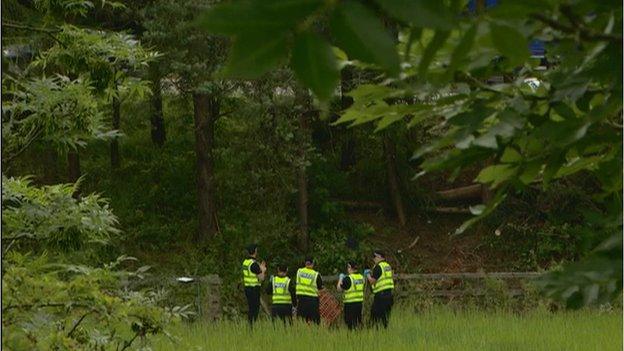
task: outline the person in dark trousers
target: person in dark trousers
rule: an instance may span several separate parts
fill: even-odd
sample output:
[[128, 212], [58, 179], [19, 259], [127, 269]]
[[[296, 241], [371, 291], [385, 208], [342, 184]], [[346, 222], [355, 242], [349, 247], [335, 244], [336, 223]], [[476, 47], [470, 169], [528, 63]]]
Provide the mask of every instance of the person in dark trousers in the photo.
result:
[[314, 270], [314, 261], [312, 257], [306, 257], [305, 262], [305, 267], [301, 268], [297, 271], [296, 278], [297, 313], [300, 318], [304, 319], [308, 322], [312, 321], [317, 324], [320, 324], [319, 298], [318, 291], [324, 288], [321, 276], [318, 272]]
[[374, 326], [378, 327], [380, 322], [382, 323], [384, 328], [387, 328], [391, 310], [393, 305], [393, 295], [392, 293], [394, 288], [393, 273], [391, 266], [386, 262], [384, 253], [376, 249], [374, 252], [373, 259], [375, 265], [372, 271], [366, 273], [367, 279], [371, 285], [374, 296], [373, 297], [373, 303], [371, 309], [371, 320]]
[[271, 313], [273, 320], [277, 317], [285, 323], [287, 322], [292, 323], [292, 316], [293, 306], [296, 306], [295, 284], [290, 279], [287, 275], [288, 270], [286, 265], [281, 264], [277, 266], [277, 275], [270, 278], [270, 283], [266, 289], [266, 293], [272, 296], [272, 302]]
[[244, 286], [244, 290], [248, 305], [248, 320], [251, 327], [256, 320], [257, 320], [260, 308], [260, 286], [265, 277], [266, 268], [266, 264], [263, 260], [260, 264], [257, 261], [257, 244], [251, 244], [246, 247], [248, 257], [242, 262], [242, 269]]
[[363, 275], [357, 272], [357, 265], [353, 262], [349, 262], [347, 265], [347, 271], [348, 275], [341, 274], [337, 286], [337, 291], [344, 291], [344, 296], [343, 300], [344, 308], [344, 319], [347, 326], [350, 330], [357, 328], [361, 325], [362, 319], [362, 309], [364, 298], [364, 293], [365, 279]]

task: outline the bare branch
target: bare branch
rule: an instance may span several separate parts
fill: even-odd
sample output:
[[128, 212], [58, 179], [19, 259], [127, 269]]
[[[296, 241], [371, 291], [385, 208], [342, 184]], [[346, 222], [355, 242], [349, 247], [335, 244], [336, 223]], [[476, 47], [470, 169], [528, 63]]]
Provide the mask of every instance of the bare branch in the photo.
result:
[[75, 323], [74, 324], [72, 328], [67, 335], [69, 336], [67, 337], [72, 337], [73, 334], [79, 325], [84, 319], [86, 316], [90, 314], [95, 312], [95, 310], [90, 310], [81, 316], [79, 320]]

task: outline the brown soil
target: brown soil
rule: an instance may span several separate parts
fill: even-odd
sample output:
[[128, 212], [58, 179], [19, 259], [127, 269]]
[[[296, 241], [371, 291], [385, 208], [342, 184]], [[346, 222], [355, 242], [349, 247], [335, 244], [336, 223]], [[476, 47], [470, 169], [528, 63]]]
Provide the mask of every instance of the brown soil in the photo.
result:
[[[452, 214], [431, 215], [427, 218], [412, 216], [405, 228], [399, 229], [393, 219], [385, 217], [383, 213], [368, 211], [350, 212], [350, 217], [356, 221], [372, 225], [375, 229], [375, 234], [368, 240], [373, 247], [384, 250], [389, 259], [397, 265], [397, 271], [413, 273], [418, 272], [459, 272], [496, 271], [502, 259], [484, 248], [482, 244], [483, 230], [477, 227], [459, 235], [453, 235], [454, 231], [470, 216], [466, 215]], [[416, 237], [418, 241], [410, 248]]]

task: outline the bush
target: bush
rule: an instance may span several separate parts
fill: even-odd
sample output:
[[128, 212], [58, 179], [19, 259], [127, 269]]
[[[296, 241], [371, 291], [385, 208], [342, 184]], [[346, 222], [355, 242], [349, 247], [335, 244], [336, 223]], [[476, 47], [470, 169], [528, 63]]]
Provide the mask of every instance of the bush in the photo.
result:
[[6, 178], [2, 180], [3, 196], [2, 215], [7, 221], [3, 226], [5, 237], [12, 241], [3, 247], [2, 268], [2, 346], [14, 350], [83, 350], [120, 348], [130, 346], [136, 338], [162, 332], [167, 323], [186, 314], [186, 307], [159, 308], [157, 295], [130, 291], [122, 288], [121, 282], [141, 277], [150, 267], [143, 266], [129, 272], [120, 267], [135, 259], [122, 256], [113, 263], [101, 264], [95, 258], [101, 245], [107, 245], [110, 238], [119, 234], [116, 218], [109, 209], [106, 201], [95, 195], [86, 195], [77, 200], [72, 197], [76, 185], [60, 185], [40, 187], [32, 186], [27, 179]]

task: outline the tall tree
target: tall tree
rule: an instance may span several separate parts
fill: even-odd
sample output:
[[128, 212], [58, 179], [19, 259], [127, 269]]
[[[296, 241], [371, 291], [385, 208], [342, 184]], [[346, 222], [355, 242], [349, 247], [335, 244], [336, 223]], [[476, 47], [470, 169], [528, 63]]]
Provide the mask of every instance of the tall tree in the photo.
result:
[[298, 114], [299, 136], [299, 157], [297, 169], [297, 190], [298, 194], [297, 201], [297, 209], [299, 224], [299, 229], [297, 237], [297, 241], [299, 249], [304, 252], [308, 252], [310, 246], [309, 229], [309, 221], [308, 206], [309, 200], [307, 168], [309, 161], [307, 157], [311, 137], [310, 134], [310, 120], [314, 113], [310, 105], [309, 100], [305, 94], [301, 94], [296, 101], [301, 104], [297, 110]]
[[151, 106], [150, 123], [151, 127], [150, 132], [152, 142], [161, 148], [164, 144], [166, 139], [166, 133], [163, 110], [162, 91], [162, 78], [161, 69], [159, 66], [159, 62], [150, 63], [149, 76], [152, 86]]
[[195, 143], [197, 164], [197, 187], [199, 228], [196, 239], [200, 242], [204, 241], [218, 231], [215, 195], [214, 158], [213, 154], [215, 131], [215, 123], [220, 113], [220, 100], [218, 94], [212, 94], [204, 92], [194, 92], [192, 96], [193, 100], [194, 116]]
[[[342, 126], [340, 127], [343, 131], [341, 141], [341, 151], [340, 168], [345, 171], [354, 166], [357, 160], [355, 135], [352, 129]], [[340, 106], [343, 111], [349, 108], [353, 104], [353, 99], [347, 94], [352, 88], [354, 84], [354, 67], [346, 67], [341, 70], [340, 94]]]
[[387, 132], [382, 136], [383, 142], [384, 155], [386, 166], [386, 173], [388, 186], [392, 203], [399, 223], [401, 227], [406, 226], [406, 218], [401, 191], [400, 180], [398, 175], [396, 159], [397, 155], [396, 150], [396, 145]]
[[[214, 36], [208, 36], [193, 24], [197, 15], [209, 8], [211, 4], [188, 0], [174, 2], [163, 0], [156, 0], [144, 9], [142, 23], [145, 28], [142, 37], [164, 54], [160, 67], [170, 67], [170, 71], [160, 71], [159, 75], [172, 77], [181, 93], [190, 97], [193, 103], [196, 162], [197, 187], [198, 226], [195, 238], [198, 243], [208, 243], [218, 230], [216, 195], [217, 187], [215, 183], [213, 151], [215, 143], [215, 124], [220, 115], [225, 92], [224, 83], [214, 77], [215, 71], [224, 60], [225, 40]], [[161, 123], [157, 119], [153, 119], [156, 124]]]

